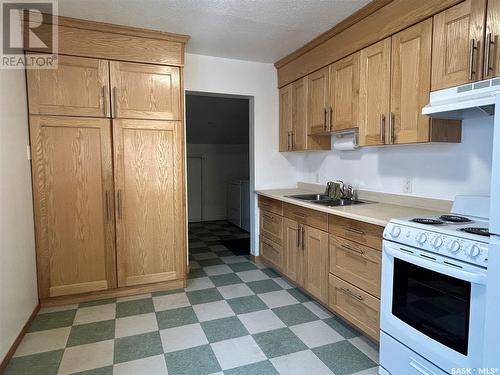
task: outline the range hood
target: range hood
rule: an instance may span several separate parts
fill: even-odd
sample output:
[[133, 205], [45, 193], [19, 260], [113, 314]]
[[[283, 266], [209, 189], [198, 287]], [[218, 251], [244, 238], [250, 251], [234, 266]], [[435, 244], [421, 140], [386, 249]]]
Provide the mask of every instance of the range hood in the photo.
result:
[[489, 115], [494, 114], [495, 96], [500, 93], [500, 78], [494, 78], [447, 89], [431, 92], [429, 104], [422, 109], [422, 114], [431, 117], [437, 118], [462, 119], [465, 111], [480, 111]]

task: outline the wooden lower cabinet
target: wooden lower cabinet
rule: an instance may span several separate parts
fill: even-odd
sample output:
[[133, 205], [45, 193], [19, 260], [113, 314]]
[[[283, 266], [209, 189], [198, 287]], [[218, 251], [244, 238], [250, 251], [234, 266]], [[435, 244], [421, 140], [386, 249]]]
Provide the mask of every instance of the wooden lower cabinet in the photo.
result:
[[114, 120], [115, 175], [116, 223], [118, 286], [127, 286], [174, 280], [185, 276], [185, 248], [184, 241], [185, 206], [181, 181], [183, 173], [182, 137], [181, 122], [173, 121], [139, 120]]
[[300, 230], [299, 223], [293, 220], [284, 217], [284, 263], [283, 272], [288, 278], [299, 285], [303, 285], [303, 278], [304, 274], [303, 270], [304, 256], [301, 245], [300, 240], [301, 235]]
[[373, 339], [379, 341], [380, 313], [380, 300], [365, 292], [351, 284], [331, 274], [329, 276], [329, 307], [352, 324], [360, 329]]
[[283, 264], [283, 250], [282, 246], [277, 244], [265, 237], [261, 235], [260, 238], [260, 254], [264, 260], [269, 263], [278, 270], [282, 272]]
[[304, 253], [304, 288], [312, 295], [320, 300], [321, 302], [328, 303], [328, 233], [322, 231], [308, 226], [302, 226], [303, 229], [301, 238], [302, 250]]
[[279, 215], [271, 213], [267, 211], [261, 211], [260, 218], [260, 233], [264, 236], [278, 245], [282, 245], [283, 241], [283, 217]]

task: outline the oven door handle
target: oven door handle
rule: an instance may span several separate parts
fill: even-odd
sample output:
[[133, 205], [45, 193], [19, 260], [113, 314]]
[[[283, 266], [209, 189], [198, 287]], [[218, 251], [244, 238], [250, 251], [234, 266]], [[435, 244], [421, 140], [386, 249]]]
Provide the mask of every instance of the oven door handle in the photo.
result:
[[391, 256], [419, 266], [425, 268], [459, 279], [471, 282], [472, 283], [486, 285], [486, 274], [475, 273], [444, 265], [440, 263], [430, 261], [414, 255], [407, 254], [401, 251], [397, 250], [390, 246], [384, 244], [384, 251]]

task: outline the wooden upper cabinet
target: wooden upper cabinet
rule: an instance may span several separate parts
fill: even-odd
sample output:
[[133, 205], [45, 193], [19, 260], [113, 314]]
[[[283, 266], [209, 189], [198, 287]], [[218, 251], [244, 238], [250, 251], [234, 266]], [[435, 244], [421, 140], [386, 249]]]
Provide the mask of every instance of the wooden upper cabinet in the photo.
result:
[[179, 68], [175, 67], [112, 61], [110, 65], [112, 90], [113, 114], [113, 118], [132, 118], [166, 120], [182, 120], [181, 107], [181, 98], [180, 75]]
[[292, 114], [292, 84], [288, 84], [290, 85], [285, 86], [279, 90], [279, 152], [292, 151], [292, 124], [291, 120]]
[[421, 114], [422, 108], [429, 102], [431, 66], [432, 32], [432, 20], [429, 19], [396, 34], [392, 38], [391, 98], [391, 109], [392, 123], [388, 135], [388, 143], [406, 143], [425, 142], [429, 141], [429, 118]]
[[359, 105], [359, 139], [360, 145], [377, 145], [385, 143], [385, 131], [390, 104], [390, 84], [391, 38], [386, 39], [364, 49], [360, 53], [360, 82]]
[[329, 68], [328, 66], [308, 75], [308, 134], [321, 134], [329, 131], [328, 117], [329, 95]]
[[358, 127], [359, 83], [359, 69], [360, 53], [355, 53], [331, 65], [330, 70], [330, 93], [329, 98], [330, 102], [329, 106], [331, 130], [334, 131]]
[[113, 121], [113, 128], [115, 177], [116, 225], [118, 286], [127, 286], [180, 279], [184, 277], [186, 248], [184, 235], [185, 223], [185, 207], [183, 182], [182, 123], [173, 121], [137, 120], [123, 119]]
[[109, 70], [108, 61], [90, 58], [63, 56], [58, 56], [58, 69], [27, 69], [27, 78], [29, 101], [29, 110], [30, 114], [83, 116], [98, 117], [110, 117]]
[[483, 79], [500, 76], [500, 0], [488, 0], [485, 36], [485, 46], [483, 70]]
[[291, 140], [292, 150], [297, 151], [308, 150], [307, 137], [307, 84], [308, 84], [307, 77], [306, 77], [292, 83], [292, 96], [291, 115], [292, 135]]
[[112, 196], [113, 184], [110, 120], [90, 118], [30, 116], [30, 134], [33, 153], [33, 187], [37, 241], [37, 260], [39, 296], [43, 298], [103, 290], [116, 287], [116, 276], [114, 242], [114, 221]]
[[329, 237], [328, 233], [308, 226], [303, 226], [304, 230], [302, 236], [303, 246], [303, 250], [305, 254], [305, 261], [304, 284], [306, 290], [321, 301], [328, 304], [328, 292], [329, 248], [328, 241]]
[[455, 86], [482, 79], [484, 42], [483, 41], [486, 6], [486, 0], [467, 0], [434, 16], [433, 44], [432, 53], [432, 91]]

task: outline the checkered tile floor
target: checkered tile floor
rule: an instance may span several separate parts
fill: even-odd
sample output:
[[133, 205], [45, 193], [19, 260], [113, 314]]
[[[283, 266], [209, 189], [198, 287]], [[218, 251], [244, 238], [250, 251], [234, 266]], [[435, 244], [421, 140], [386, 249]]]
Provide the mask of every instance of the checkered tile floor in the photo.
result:
[[245, 374], [262, 375], [273, 374], [302, 375], [337, 374], [375, 375], [378, 357], [377, 347], [359, 333], [325, 310], [296, 288], [288, 283], [270, 268], [250, 262], [247, 257], [237, 256], [218, 243], [218, 239], [239, 238], [249, 235], [224, 221], [190, 225], [190, 258], [191, 272], [187, 288], [178, 290], [44, 309], [39, 313], [6, 370], [6, 374], [141, 374], [199, 375], [208, 374]]

